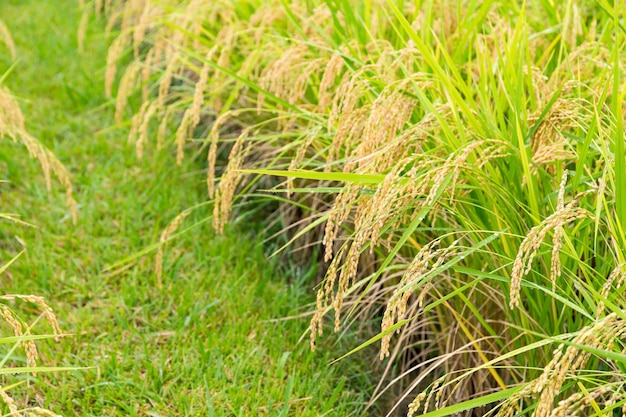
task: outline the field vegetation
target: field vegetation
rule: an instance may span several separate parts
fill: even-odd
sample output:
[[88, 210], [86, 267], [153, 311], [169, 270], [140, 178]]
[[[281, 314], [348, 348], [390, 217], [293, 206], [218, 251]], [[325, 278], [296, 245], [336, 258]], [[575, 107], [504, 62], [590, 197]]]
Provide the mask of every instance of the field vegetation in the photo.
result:
[[621, 415], [626, 407], [625, 302], [622, 294], [626, 277], [626, 175], [623, 128], [625, 81], [623, 2], [602, 0], [520, 1], [423, 0], [303, 1], [102, 0], [83, 5], [86, 15], [104, 17], [111, 41], [105, 77], [105, 94], [115, 99], [117, 121], [128, 125], [138, 159], [167, 148], [178, 165], [195, 156], [206, 157], [207, 194], [215, 201], [210, 219], [217, 232], [226, 232], [229, 219], [269, 209], [268, 230], [278, 230], [279, 252], [293, 260], [318, 256], [324, 272], [315, 284], [317, 300], [309, 331], [311, 347], [330, 337], [325, 330], [366, 329], [372, 318], [380, 323], [377, 336], [364, 336], [341, 360], [376, 344], [385, 369], [372, 395], [374, 404], [391, 389], [402, 393], [386, 411], [412, 415], [444, 416], [453, 414], [507, 416]]

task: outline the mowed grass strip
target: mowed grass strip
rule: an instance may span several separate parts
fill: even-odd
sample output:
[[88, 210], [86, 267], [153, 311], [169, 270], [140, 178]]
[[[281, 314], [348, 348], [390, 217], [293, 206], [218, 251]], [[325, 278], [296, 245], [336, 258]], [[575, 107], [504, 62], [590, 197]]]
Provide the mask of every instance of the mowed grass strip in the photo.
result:
[[[35, 224], [36, 228], [14, 225], [3, 228], [0, 237], [2, 259], [9, 259], [20, 250], [20, 240], [27, 243], [27, 251], [0, 279], [3, 292], [44, 295], [58, 315], [64, 331], [74, 334], [57, 343], [46, 341], [42, 345], [42, 365], [95, 367], [89, 370], [37, 376], [29, 387], [18, 387], [21, 406], [42, 405], [64, 415], [101, 416], [173, 416], [274, 415], [279, 416], [362, 415], [369, 378], [364, 368], [350, 361], [328, 367], [337, 351], [326, 345], [314, 353], [300, 339], [308, 327], [308, 319], [276, 320], [303, 313], [311, 301], [301, 274], [282, 273], [266, 261], [256, 237], [237, 229], [217, 237], [206, 223], [168, 244], [165, 254], [162, 289], [157, 286], [152, 253], [121, 269], [105, 270], [108, 266], [157, 242], [161, 232], [179, 212], [205, 199], [204, 177], [191, 159], [174, 168], [170, 155], [154, 151], [138, 162], [124, 126], [114, 126], [112, 103], [105, 101], [102, 87], [107, 44], [97, 23], [89, 27], [85, 52], [78, 54], [76, 36], [80, 15], [74, 0], [1, 2], [0, 14], [14, 36], [18, 60], [14, 63], [8, 54], [0, 54], [0, 73], [10, 70], [5, 82], [19, 98], [30, 131], [52, 149], [72, 173], [79, 210], [78, 225], [73, 225], [60, 187], [48, 194], [37, 166], [18, 145], [0, 148], [0, 167], [9, 183], [0, 184], [0, 202]], [[184, 228], [203, 221], [211, 210], [200, 208], [185, 220]]]

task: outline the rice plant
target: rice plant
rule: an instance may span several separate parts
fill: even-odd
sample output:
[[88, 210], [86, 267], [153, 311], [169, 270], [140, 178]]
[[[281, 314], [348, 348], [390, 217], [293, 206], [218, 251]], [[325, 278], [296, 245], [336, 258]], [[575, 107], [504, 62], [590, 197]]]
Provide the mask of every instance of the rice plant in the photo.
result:
[[380, 332], [341, 358], [374, 343], [380, 343], [380, 359], [389, 363], [371, 401], [400, 385], [402, 393], [391, 407], [409, 415], [443, 416], [452, 414], [510, 416], [611, 415], [626, 406], [624, 336], [626, 315], [622, 290], [625, 277], [626, 172], [623, 129], [624, 69], [624, 4], [602, 0], [569, 0], [561, 2], [368, 0], [353, 2], [246, 0], [229, 1], [96, 1], [94, 10], [107, 16], [109, 32], [115, 35], [108, 57], [106, 90], [116, 101], [118, 122], [128, 118], [139, 158], [151, 147], [173, 146], [178, 164], [190, 153], [207, 155], [207, 192], [214, 201], [213, 226], [221, 232], [237, 207], [272, 198], [280, 204], [273, 221], [282, 223], [292, 248], [321, 247], [326, 273], [317, 287], [317, 306], [310, 326], [311, 347], [326, 328], [329, 314], [335, 331], [376, 316], [381, 322]]

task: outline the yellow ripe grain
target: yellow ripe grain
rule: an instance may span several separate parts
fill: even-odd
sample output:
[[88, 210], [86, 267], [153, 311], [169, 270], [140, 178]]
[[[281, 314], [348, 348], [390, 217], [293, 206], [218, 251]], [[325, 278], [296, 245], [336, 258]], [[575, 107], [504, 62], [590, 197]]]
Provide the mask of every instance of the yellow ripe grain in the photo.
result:
[[150, 102], [139, 128], [138, 137], [136, 144], [136, 152], [139, 159], [141, 159], [143, 155], [144, 146], [148, 139], [148, 135], [149, 125], [152, 118], [158, 110], [158, 102]]
[[[308, 150], [321, 131], [320, 127], [307, 133], [302, 144], [298, 148], [294, 157], [291, 159], [288, 170], [291, 171], [296, 171], [301, 164], [305, 157]], [[294, 180], [293, 177], [288, 177], [287, 180], [286, 188], [289, 196], [291, 196], [291, 191], [293, 188], [293, 184]]]
[[559, 349], [558, 359], [551, 361], [551, 365], [544, 370], [544, 374], [540, 378], [541, 384], [536, 387], [535, 392], [540, 393], [534, 417], [547, 417], [552, 415], [554, 408], [553, 404], [568, 376], [573, 374], [579, 369], [583, 368], [590, 357], [591, 353], [576, 347], [581, 345], [599, 349], [610, 349], [614, 340], [626, 333], [626, 323], [618, 317], [616, 313], [612, 313], [591, 325], [584, 327], [572, 341], [573, 344], [564, 349], [562, 345]]
[[[136, 25], [136, 21], [137, 21], [146, 2], [146, 0], [128, 0], [124, 5], [122, 9], [122, 18], [120, 26], [120, 32], [128, 32], [133, 30], [132, 27]], [[114, 0], [107, 0], [107, 2], [111, 2]], [[106, 8], [108, 9], [108, 4]]]
[[[415, 288], [421, 284], [422, 277], [429, 271], [437, 268], [444, 264], [447, 260], [459, 254], [458, 240], [454, 241], [449, 247], [439, 248], [440, 240], [434, 240], [422, 247], [408, 267], [399, 283], [395, 288], [392, 295], [387, 303], [383, 317], [381, 327], [381, 333], [386, 331], [398, 322], [404, 318], [407, 310], [407, 305], [409, 298], [413, 293]], [[386, 334], [381, 340], [380, 360], [389, 356], [389, 347], [392, 334]], [[427, 294], [423, 291], [420, 291], [418, 302]]]
[[[15, 336], [19, 337], [29, 333], [29, 331], [15, 315], [12, 310], [3, 304], [0, 304], [0, 320], [8, 324], [12, 329]], [[25, 340], [27, 341], [20, 342], [26, 353], [27, 364], [31, 367], [36, 367], [36, 363], [38, 356], [37, 350], [33, 340]]]
[[116, 98], [116, 103], [115, 120], [120, 125], [123, 121], [123, 117], [127, 104], [127, 99], [132, 93], [139, 76], [143, 69], [143, 64], [139, 61], [133, 61], [126, 69], [120, 81]]
[[[285, 50], [279, 58], [269, 64], [263, 71], [259, 81], [260, 86], [278, 97], [294, 105], [298, 105], [307, 102], [304, 97], [312, 75], [320, 72], [325, 65], [326, 60], [323, 58], [316, 58], [312, 56], [309, 47], [304, 44], [299, 44]], [[263, 94], [259, 94], [258, 106], [263, 106]]]
[[177, 57], [171, 56], [167, 56], [169, 48], [167, 46], [165, 50], [167, 65], [163, 73], [159, 82], [158, 89], [158, 96], [159, 108], [161, 112], [165, 109], [169, 92], [171, 85], [173, 77], [174, 72], [179, 64]]
[[133, 117], [131, 120], [131, 124], [128, 141], [131, 143], [137, 143], [140, 129], [143, 123], [149, 107], [151, 106], [151, 102], [147, 101], [142, 104], [139, 110]]
[[176, 161], [177, 165], [181, 166], [184, 156], [184, 146], [186, 142], [189, 132], [192, 128], [192, 123], [191, 118], [189, 112], [185, 112], [175, 134], [176, 154]]
[[244, 129], [235, 142], [230, 152], [228, 164], [220, 182], [220, 186], [217, 192], [218, 200], [217, 198], [214, 206], [213, 227], [220, 233], [222, 233], [229, 217], [237, 188], [242, 178], [242, 174], [238, 171], [241, 169], [250, 150], [250, 146], [246, 142], [250, 132], [251, 128]]
[[[105, 30], [105, 35], [108, 39], [120, 23], [123, 16], [123, 9], [118, 9], [117, 11], [105, 12], [107, 19]], [[96, 9], [96, 16], [100, 17], [103, 13], [103, 11], [100, 7], [100, 9]]]
[[129, 43], [129, 35], [123, 31], [113, 42], [108, 50], [106, 67], [105, 78], [105, 93], [108, 98], [112, 97], [113, 89], [113, 83], [114, 83], [117, 71], [117, 62], [124, 52]]
[[521, 282], [522, 278], [530, 272], [534, 258], [538, 252], [541, 244], [550, 230], [552, 231], [576, 220], [590, 216], [589, 212], [576, 206], [576, 200], [573, 200], [561, 210], [554, 213], [548, 217], [540, 224], [532, 228], [525, 238], [521, 245], [513, 265], [513, 269], [511, 275], [510, 302], [510, 307], [513, 308], [519, 307], [520, 299]]
[[343, 188], [337, 197], [329, 214], [325, 229], [323, 240], [323, 244], [325, 248], [325, 254], [324, 259], [326, 263], [331, 260], [333, 256], [333, 246], [338, 232], [341, 225], [346, 221], [349, 216], [351, 209], [356, 202], [359, 194], [363, 187], [359, 185], [350, 184]]
[[393, 139], [410, 119], [417, 101], [404, 91], [409, 84], [411, 80], [407, 80], [398, 85], [393, 85], [388, 87], [377, 97], [372, 106], [370, 115], [363, 130], [363, 136], [355, 150], [354, 155], [350, 162], [346, 164], [346, 168], [349, 172], [358, 164], [362, 166], [360, 161], [364, 158], [373, 153], [378, 147], [387, 143]]
[[20, 415], [17, 405], [15, 404], [15, 400], [8, 394], [4, 388], [4, 387], [0, 386], [0, 397], [7, 406], [9, 409], [9, 415], [13, 417], [19, 417]]
[[[550, 279], [552, 283], [552, 291], [556, 291], [556, 284], [557, 278], [561, 276], [561, 272], [560, 251], [563, 244], [562, 240], [564, 232], [562, 224], [555, 227], [552, 241], [553, 245], [551, 257]], [[567, 181], [567, 171], [564, 171], [560, 185], [557, 200], [556, 212], [564, 210], [565, 206], [564, 197], [565, 199], [565, 188]]]
[[364, 106], [352, 112], [352, 118], [341, 118], [338, 125], [329, 148], [324, 170], [328, 172], [332, 169], [332, 165], [337, 158], [341, 156], [343, 149], [347, 155], [352, 148], [354, 143], [357, 143], [358, 138], [361, 137], [365, 125], [365, 121], [368, 118], [370, 106]]
[[154, 62], [156, 52], [155, 48], [150, 48], [147, 53], [144, 61], [141, 73], [142, 97], [143, 102], [149, 100], [149, 86], [150, 78], [152, 74], [152, 66]]
[[28, 409], [28, 417], [36, 416], [51, 417], [63, 417], [51, 411], [50, 410], [39, 407], [32, 407]]
[[[532, 160], [535, 165], [544, 165], [560, 161], [575, 160], [576, 154], [567, 148], [567, 142], [562, 131], [579, 126], [587, 117], [582, 111], [584, 105], [577, 100], [567, 99], [560, 99], [555, 102], [550, 111], [536, 128], [532, 137]], [[529, 125], [534, 126], [538, 121], [542, 111], [538, 110], [529, 117]]]
[[96, 16], [101, 16], [103, 5], [104, 0], [94, 0], [94, 8], [96, 12]]
[[73, 197], [73, 188], [70, 176], [64, 165], [57, 159], [55, 155], [27, 132], [24, 126], [24, 118], [17, 103], [6, 89], [0, 87], [0, 137], [8, 137], [15, 142], [23, 144], [32, 158], [37, 159], [42, 169], [46, 183], [47, 188], [51, 190], [52, 184], [52, 175], [54, 175], [65, 189], [67, 204], [70, 210], [74, 225], [77, 221], [77, 205]]
[[217, 64], [219, 67], [226, 68], [230, 65], [230, 58], [233, 51], [236, 45], [237, 39], [236, 33], [232, 26], [225, 26], [218, 34], [216, 38], [216, 42], [220, 47], [220, 52], [217, 60]]
[[159, 245], [156, 257], [155, 258], [155, 272], [157, 279], [157, 286], [160, 290], [162, 287], [163, 264], [164, 252], [164, 248], [165, 244], [178, 229], [184, 220], [190, 215], [192, 211], [191, 209], [185, 210], [175, 217], [161, 234], [159, 241]]
[[157, 133], [157, 150], [161, 150], [165, 141], [165, 137], [167, 133], [167, 130], [172, 113], [168, 107], [162, 114]]
[[115, 0], [104, 0], [104, 5], [103, 7], [105, 15], [110, 13], [113, 6], [113, 1]]
[[340, 119], [349, 119], [354, 111], [358, 108], [358, 103], [366, 92], [367, 88], [364, 76], [370, 68], [370, 66], [365, 66], [354, 72], [345, 72], [341, 79], [334, 96], [328, 118], [328, 129], [332, 130], [334, 126], [338, 123]]
[[263, 4], [263, 6], [258, 8], [250, 18], [250, 26], [254, 27], [254, 38], [256, 46], [260, 45], [267, 30], [278, 21], [285, 18], [285, 8], [281, 6], [276, 6], [269, 4]]
[[40, 296], [30, 295], [13, 294], [11, 295], [6, 295], [0, 296], [0, 300], [20, 300], [34, 304], [37, 306], [40, 312], [46, 320], [52, 327], [55, 335], [63, 334], [55, 314], [52, 309], [47, 303], [44, 298]]
[[[77, 32], [77, 43], [79, 52], [84, 52], [84, 47], [87, 31], [89, 21], [91, 13], [91, 8], [85, 8], [83, 3], [80, 7], [82, 13]], [[81, 0], [81, 3], [85, 1]]]
[[151, 20], [153, 20], [153, 16], [151, 15], [152, 9], [151, 5], [149, 1], [146, 1], [141, 4], [134, 11], [135, 15], [139, 13], [139, 16], [133, 30], [133, 50], [135, 59], [138, 59], [140, 54], [140, 48], [145, 37], [147, 28]]
[[343, 261], [346, 246], [343, 246], [332, 261], [329, 266], [326, 272], [323, 285], [318, 289], [316, 300], [316, 309], [310, 323], [310, 341], [311, 349], [315, 350], [316, 337], [323, 334], [323, 318], [328, 306], [329, 301], [333, 294], [339, 271], [339, 268]]
[[0, 133], [8, 135], [13, 131], [25, 131], [24, 118], [17, 102], [6, 88], [0, 87]]
[[212, 199], [215, 193], [215, 168], [217, 156], [217, 150], [219, 139], [220, 128], [231, 118], [236, 116], [240, 111], [234, 110], [229, 110], [219, 116], [214, 122], [209, 135], [209, 139], [210, 143], [209, 150], [207, 157], [208, 164], [207, 185], [209, 195]]
[[[615, 267], [607, 279], [600, 291], [601, 297], [606, 298], [609, 296], [611, 288], [615, 287], [616, 289], [620, 289], [622, 285], [626, 282], [626, 263], [621, 263]], [[599, 319], [605, 308], [605, 304], [604, 301], [599, 301], [596, 311], [596, 318]]]
[[175, 135], [175, 142], [177, 146], [177, 154], [176, 161], [179, 166], [184, 158], [184, 145], [188, 136], [192, 135], [195, 128], [200, 122], [200, 116], [204, 102], [204, 96], [208, 81], [210, 67], [208, 63], [212, 58], [214, 51], [210, 51], [206, 58], [205, 63], [200, 71], [199, 78], [195, 85], [193, 100], [191, 105], [185, 112]]
[[319, 95], [318, 106], [318, 111], [321, 112], [325, 111], [332, 99], [332, 92], [331, 88], [335, 82], [336, 79], [343, 69], [345, 64], [343, 56], [337, 53], [335, 53], [327, 63], [320, 83], [318, 97]]

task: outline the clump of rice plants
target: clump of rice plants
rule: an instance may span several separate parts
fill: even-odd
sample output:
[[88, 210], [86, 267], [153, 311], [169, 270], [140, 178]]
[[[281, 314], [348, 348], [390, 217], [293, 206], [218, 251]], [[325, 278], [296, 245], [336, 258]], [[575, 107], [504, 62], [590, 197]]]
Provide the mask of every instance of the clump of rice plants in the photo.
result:
[[380, 359], [388, 361], [387, 374], [372, 396], [374, 401], [399, 382], [404, 390], [394, 407], [415, 415], [603, 415], [626, 406], [624, 339], [625, 304], [622, 296], [626, 237], [626, 172], [623, 129], [624, 70], [624, 5], [619, 2], [576, 0], [558, 2], [380, 1], [339, 2], [251, 0], [223, 1], [182, 0], [106, 2], [110, 31], [117, 34], [108, 55], [106, 90], [112, 95], [116, 84], [117, 117], [120, 122], [129, 114], [128, 100], [138, 97], [142, 104], [131, 118], [131, 137], [141, 158], [149, 147], [174, 146], [178, 163], [190, 152], [207, 151], [207, 193], [215, 198], [214, 227], [222, 231], [237, 204], [272, 195], [284, 207], [290, 242], [323, 245], [326, 274], [317, 287], [317, 307], [311, 323], [311, 346], [323, 334], [326, 318], [332, 311], [334, 331], [372, 315], [381, 319], [380, 333], [346, 355], [380, 342]]

